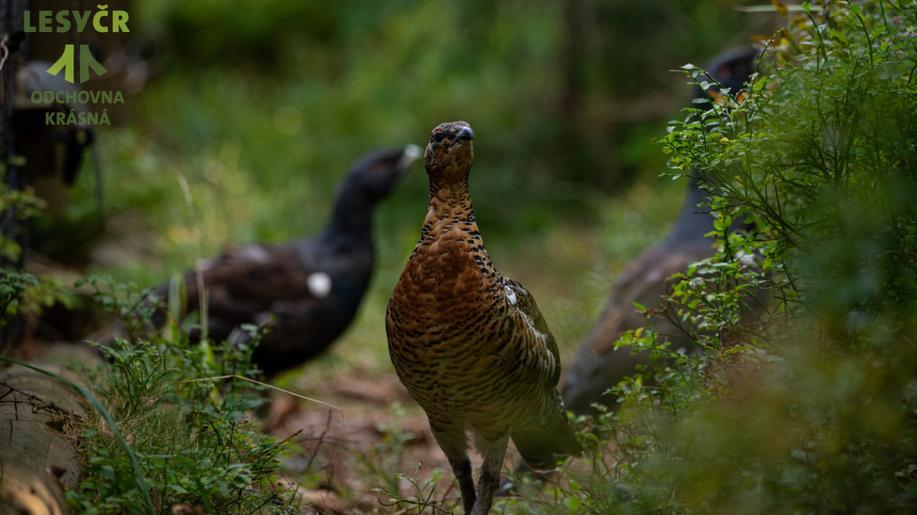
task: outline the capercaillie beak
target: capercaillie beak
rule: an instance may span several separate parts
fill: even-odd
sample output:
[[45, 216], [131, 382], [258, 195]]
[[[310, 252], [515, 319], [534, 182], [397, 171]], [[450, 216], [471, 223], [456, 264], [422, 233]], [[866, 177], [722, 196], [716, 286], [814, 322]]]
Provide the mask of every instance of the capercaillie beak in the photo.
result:
[[421, 149], [416, 145], [410, 144], [406, 145], [398, 162], [397, 167], [402, 172], [408, 169], [411, 164], [418, 159], [421, 154]]
[[470, 141], [474, 139], [474, 133], [470, 127], [462, 127], [458, 132], [455, 137], [456, 141], [464, 140], [465, 141]]

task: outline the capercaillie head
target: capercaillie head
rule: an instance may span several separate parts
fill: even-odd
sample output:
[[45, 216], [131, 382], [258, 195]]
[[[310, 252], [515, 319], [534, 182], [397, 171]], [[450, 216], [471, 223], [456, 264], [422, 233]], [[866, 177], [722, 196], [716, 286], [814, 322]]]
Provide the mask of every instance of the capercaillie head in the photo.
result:
[[474, 134], [469, 124], [463, 121], [456, 121], [443, 123], [434, 128], [425, 150], [424, 158], [431, 188], [453, 184], [461, 184], [467, 182], [468, 175], [474, 160], [473, 147]]
[[412, 164], [419, 156], [420, 148], [415, 145], [408, 145], [402, 148], [376, 150], [365, 156], [352, 167], [341, 188], [345, 190], [350, 190], [371, 203], [377, 202], [387, 197]]

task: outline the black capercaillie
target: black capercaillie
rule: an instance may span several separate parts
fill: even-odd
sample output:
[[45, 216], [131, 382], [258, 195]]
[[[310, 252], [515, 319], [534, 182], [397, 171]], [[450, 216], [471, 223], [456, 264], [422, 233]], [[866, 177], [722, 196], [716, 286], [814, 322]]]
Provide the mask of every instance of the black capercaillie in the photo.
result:
[[[414, 145], [400, 148], [376, 150], [367, 154], [355, 163], [339, 187], [329, 221], [325, 229], [317, 235], [281, 244], [260, 244], [228, 249], [219, 255], [202, 261], [184, 274], [184, 287], [178, 297], [189, 312], [200, 311], [202, 295], [206, 292], [206, 316], [200, 315], [201, 325], [206, 324], [209, 338], [218, 341], [247, 339], [247, 333], [238, 330], [242, 324], [260, 324], [268, 327], [253, 355], [253, 362], [269, 376], [298, 366], [327, 349], [346, 329], [355, 317], [370, 281], [375, 265], [375, 248], [373, 233], [373, 214], [378, 203], [388, 197], [407, 169], [419, 157], [420, 149]], [[152, 318], [155, 326], [164, 325], [167, 315], [161, 301], [169, 296], [169, 284], [163, 284], [147, 299], [157, 306]], [[107, 341], [124, 329], [115, 325], [92, 339]], [[200, 328], [190, 330], [192, 339], [200, 338]]]
[[[473, 160], [473, 132], [466, 122], [443, 123], [434, 129], [424, 155], [429, 181], [429, 204], [419, 240], [393, 292], [387, 309], [386, 326], [391, 358], [401, 381], [427, 414], [432, 432], [451, 465], [460, 486], [465, 512], [487, 514], [499, 484], [501, 468], [509, 439], [513, 441], [523, 458], [534, 468], [551, 468], [560, 457], [578, 453], [580, 447], [568, 422], [556, 385], [561, 374], [558, 347], [532, 296], [518, 283], [498, 274], [489, 258], [472, 209], [468, 179]], [[468, 455], [468, 434], [484, 459], [476, 491]]]
[[[692, 178], [678, 218], [665, 240], [645, 251], [621, 272], [603, 311], [566, 373], [562, 388], [563, 397], [569, 408], [577, 414], [592, 412], [594, 403], [615, 406], [615, 396], [605, 393], [627, 376], [634, 374], [640, 366], [650, 363], [649, 352], [632, 353], [630, 349], [616, 349], [614, 343], [622, 333], [648, 324], [661, 336], [667, 339], [673, 348], [690, 348], [693, 342], [687, 333], [660, 317], [655, 317], [649, 321], [633, 307], [635, 301], [651, 308], [659, 305], [669, 286], [668, 277], [686, 271], [691, 264], [712, 256], [715, 252], [712, 239], [705, 236], [714, 229], [714, 220], [708, 210], [698, 207], [710, 196], [701, 186], [704, 177], [696, 173]], [[722, 52], [705, 67], [719, 85], [705, 91], [698, 87], [695, 91], [695, 98], [710, 100], [721, 93], [720, 87], [729, 89], [731, 95], [737, 95], [754, 70], [758, 51], [751, 47], [742, 47]]]
[[[419, 155], [419, 147], [410, 145], [402, 148], [378, 150], [369, 153], [356, 162], [339, 187], [328, 225], [319, 235], [280, 245], [256, 245], [230, 250], [201, 264], [198, 268], [208, 295], [208, 319], [210, 335], [218, 340], [225, 339], [239, 326], [246, 323], [266, 323], [270, 327], [255, 350], [253, 361], [269, 376], [294, 367], [321, 353], [342, 334], [355, 317], [375, 268], [375, 247], [373, 233], [373, 215], [378, 202], [388, 197], [407, 169]], [[189, 272], [185, 278], [187, 307], [197, 309], [200, 296], [195, 272]]]

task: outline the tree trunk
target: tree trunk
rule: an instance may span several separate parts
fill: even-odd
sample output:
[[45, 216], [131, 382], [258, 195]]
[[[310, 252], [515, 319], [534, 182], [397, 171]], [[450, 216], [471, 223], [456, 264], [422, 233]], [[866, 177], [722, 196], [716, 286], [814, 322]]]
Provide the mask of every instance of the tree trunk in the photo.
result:
[[[62, 514], [68, 511], [64, 502], [64, 489], [75, 486], [79, 473], [80, 459], [76, 439], [86, 419], [93, 414], [81, 396], [57, 379], [17, 365], [13, 365], [0, 372], [0, 514]], [[66, 377], [72, 381], [79, 380], [59, 366], [49, 365], [35, 365]]]

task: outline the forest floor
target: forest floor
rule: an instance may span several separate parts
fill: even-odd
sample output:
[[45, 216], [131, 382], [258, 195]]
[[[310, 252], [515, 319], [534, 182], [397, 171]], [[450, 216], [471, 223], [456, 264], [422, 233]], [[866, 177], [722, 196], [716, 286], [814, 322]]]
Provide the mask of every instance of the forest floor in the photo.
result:
[[[301, 486], [304, 499], [317, 508], [343, 512], [381, 510], [391, 496], [381, 490], [408, 498], [417, 493], [408, 478], [435, 489], [434, 498], [439, 501], [455, 502], [459, 493], [451, 488], [452, 480], [450, 473], [435, 473], [437, 469], [445, 472], [450, 470], [445, 457], [437, 446], [429, 430], [425, 416], [393, 374], [381, 375], [365, 370], [352, 369], [343, 373], [331, 370], [301, 377], [295, 384], [309, 395], [339, 407], [335, 410], [280, 394], [274, 396], [272, 411], [274, 415], [265, 421], [271, 433], [280, 439], [293, 437], [299, 446], [299, 451], [282, 461], [284, 473]], [[296, 410], [277, 417], [277, 413], [291, 408]], [[390, 491], [397, 486], [398, 492]]]

